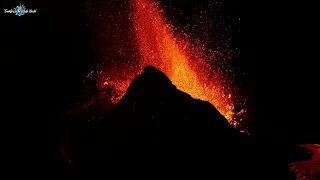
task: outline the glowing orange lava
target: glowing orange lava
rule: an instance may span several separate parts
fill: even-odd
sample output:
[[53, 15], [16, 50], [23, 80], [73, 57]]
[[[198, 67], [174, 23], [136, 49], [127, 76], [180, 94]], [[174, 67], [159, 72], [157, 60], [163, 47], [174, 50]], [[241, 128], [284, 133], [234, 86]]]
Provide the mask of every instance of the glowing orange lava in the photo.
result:
[[[142, 71], [145, 66], [151, 65], [163, 71], [171, 80], [178, 89], [190, 94], [192, 97], [211, 102], [227, 119], [231, 124], [236, 125], [234, 109], [234, 100], [236, 99], [228, 87], [230, 80], [222, 76], [221, 72], [216, 69], [210, 69], [209, 61], [214, 64], [215, 57], [204, 58], [208, 54], [203, 47], [196, 47], [190, 43], [190, 37], [180, 38], [173, 32], [173, 28], [171, 24], [167, 22], [158, 4], [150, 0], [133, 0], [132, 6], [133, 16], [132, 21], [134, 28], [133, 32], [135, 39], [131, 39], [138, 47], [139, 51], [134, 55], [126, 55], [127, 60], [124, 64], [117, 66], [113, 65], [101, 71], [101, 76], [98, 85], [104, 90], [109, 88], [108, 100], [114, 104], [118, 102], [125, 93], [129, 85], [136, 76]], [[134, 62], [136, 58], [140, 62]]]
[[206, 81], [204, 77], [200, 76], [206, 76], [204, 69], [199, 71], [190, 64], [201, 64], [202, 59], [198, 58], [190, 59], [193, 52], [187, 49], [187, 42], [175, 38], [169, 23], [166, 23], [160, 10], [157, 4], [152, 2], [149, 0], [135, 0], [135, 19], [135, 27], [139, 43], [142, 59], [141, 63], [144, 66], [151, 65], [157, 67], [166, 74], [177, 88], [189, 94], [195, 98], [208, 101], [212, 103], [230, 122], [233, 117], [233, 104], [229, 102], [231, 95], [230, 93], [226, 96], [222, 86], [210, 81]]

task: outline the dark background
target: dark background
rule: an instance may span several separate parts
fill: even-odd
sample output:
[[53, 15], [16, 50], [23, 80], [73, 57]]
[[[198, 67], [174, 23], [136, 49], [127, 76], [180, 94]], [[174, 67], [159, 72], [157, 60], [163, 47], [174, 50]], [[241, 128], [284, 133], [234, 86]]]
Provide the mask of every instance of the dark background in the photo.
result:
[[[72, 94], [83, 87], [82, 80], [92, 69], [98, 61], [96, 55], [90, 47], [90, 43], [94, 34], [92, 30], [86, 26], [88, 20], [84, 12], [86, 8], [84, 1], [12, 1], [1, 1], [1, 9], [14, 7], [20, 3], [24, 3], [26, 7], [38, 9], [36, 14], [29, 14], [19, 17], [12, 14], [4, 14], [1, 18], [1, 91], [3, 105], [1, 119], [4, 142], [8, 144], [3, 156], [8, 160], [8, 168], [19, 165], [28, 173], [48, 172], [57, 162], [54, 151], [56, 150], [50, 132], [55, 130], [53, 119], [54, 115], [66, 105]], [[285, 143], [320, 143], [316, 135], [318, 115], [318, 85], [316, 64], [317, 58], [314, 54], [317, 45], [316, 36], [313, 32], [312, 11], [309, 7], [297, 9], [293, 4], [283, 4], [263, 3], [222, 1], [225, 5], [222, 14], [241, 17], [241, 25], [229, 23], [225, 26], [232, 28], [241, 27], [241, 36], [237, 34], [234, 46], [241, 46], [240, 60], [232, 64], [248, 75], [242, 77], [248, 94], [251, 98], [250, 105], [253, 112], [253, 120], [250, 125], [255, 135], [271, 138], [274, 142]], [[201, 4], [207, 5], [208, 1], [169, 1], [165, 0], [161, 3], [174, 7], [185, 13], [190, 13], [194, 5]], [[38, 169], [26, 170], [34, 166], [30, 164], [35, 164]], [[181, 24], [186, 23], [181, 17]], [[302, 13], [307, 10], [310, 14]]]

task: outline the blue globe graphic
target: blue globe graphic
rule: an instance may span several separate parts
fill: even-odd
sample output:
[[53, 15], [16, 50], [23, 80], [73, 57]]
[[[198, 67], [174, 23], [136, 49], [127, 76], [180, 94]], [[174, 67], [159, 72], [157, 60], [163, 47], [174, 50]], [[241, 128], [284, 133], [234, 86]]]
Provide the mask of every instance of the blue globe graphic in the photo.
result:
[[16, 15], [20, 16], [24, 14], [24, 7], [21, 6], [17, 6], [16, 9]]

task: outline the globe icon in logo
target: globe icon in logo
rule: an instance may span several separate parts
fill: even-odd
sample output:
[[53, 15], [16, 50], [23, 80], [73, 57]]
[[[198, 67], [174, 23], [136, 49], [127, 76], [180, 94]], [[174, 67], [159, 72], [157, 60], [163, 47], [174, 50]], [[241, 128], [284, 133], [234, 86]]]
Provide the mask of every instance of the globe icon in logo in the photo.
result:
[[20, 16], [25, 14], [25, 7], [22, 5], [20, 5], [15, 8], [16, 12], [16, 15]]

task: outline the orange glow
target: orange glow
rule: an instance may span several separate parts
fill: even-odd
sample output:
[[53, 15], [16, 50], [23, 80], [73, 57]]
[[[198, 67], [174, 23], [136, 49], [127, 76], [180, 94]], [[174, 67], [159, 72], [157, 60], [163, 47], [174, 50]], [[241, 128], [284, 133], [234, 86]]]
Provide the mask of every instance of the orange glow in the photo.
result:
[[167, 75], [178, 89], [183, 91], [198, 99], [209, 101], [230, 121], [233, 117], [233, 105], [227, 102], [228, 98], [232, 98], [230, 93], [227, 97], [223, 97], [222, 87], [217, 86], [212, 82], [209, 81], [203, 82], [200, 76], [205, 76], [204, 71], [196, 71], [196, 68], [192, 67], [191, 62], [196, 64], [203, 60], [199, 58], [193, 59], [191, 61], [190, 57], [192, 57], [192, 52], [188, 51], [188, 43], [174, 37], [169, 23], [166, 23], [156, 3], [154, 3], [149, 0], [135, 0], [136, 17], [135, 22], [135, 27], [140, 47], [140, 51], [142, 58], [141, 62], [144, 66], [151, 65], [157, 67]]
[[[103, 74], [98, 83], [99, 87], [113, 89], [109, 99], [113, 104], [117, 103], [126, 91], [133, 78], [139, 74], [145, 66], [151, 65], [161, 70], [170, 78], [172, 82], [178, 89], [183, 91], [198, 99], [208, 101], [216, 107], [228, 120], [231, 124], [235, 123], [234, 102], [235, 98], [228, 87], [230, 80], [223, 77], [221, 71], [211, 69], [208, 60], [214, 63], [214, 57], [208, 57], [206, 50], [202, 47], [196, 47], [188, 41], [189, 37], [184, 34], [184, 38], [179, 38], [174, 34], [172, 25], [168, 23], [159, 7], [159, 5], [151, 0], [133, 0], [133, 22], [135, 38], [135, 42], [139, 50], [137, 57], [139, 59], [137, 64], [132, 63], [123, 65], [119, 67], [114, 66], [113, 69], [104, 70]], [[128, 59], [129, 62], [134, 59]]]

